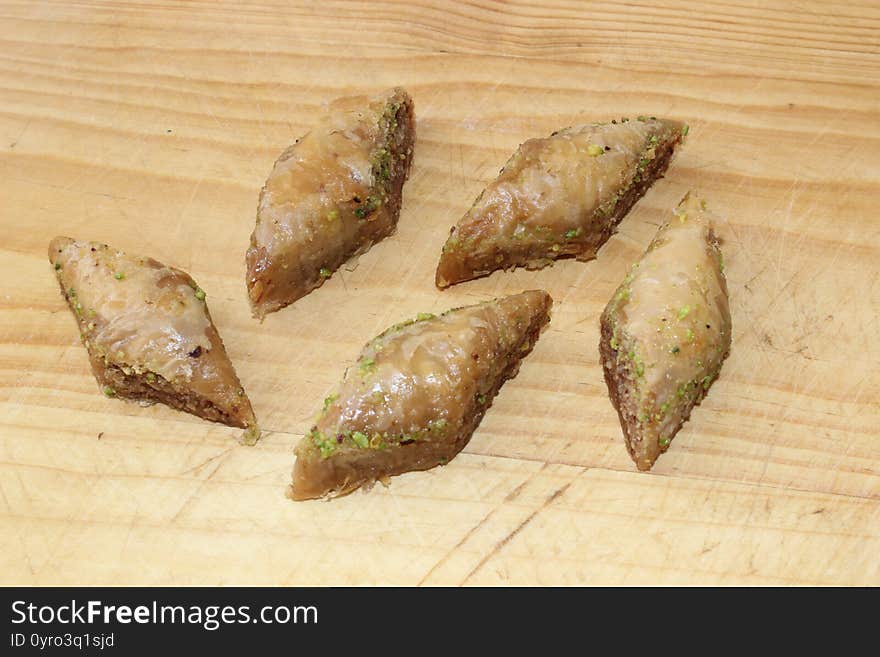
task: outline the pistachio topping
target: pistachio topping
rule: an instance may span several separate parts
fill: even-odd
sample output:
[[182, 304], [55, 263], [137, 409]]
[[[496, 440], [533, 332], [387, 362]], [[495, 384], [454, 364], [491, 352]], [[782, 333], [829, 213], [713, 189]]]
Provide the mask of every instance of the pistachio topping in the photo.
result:
[[327, 458], [335, 452], [339, 443], [334, 439], [324, 436], [317, 428], [313, 428], [309, 433], [309, 437], [314, 444], [318, 448], [322, 458]]
[[[689, 194], [660, 228], [634, 272], [620, 289], [631, 290], [629, 300], [623, 305], [618, 294], [610, 300], [602, 316], [602, 363], [613, 402], [619, 413], [629, 453], [640, 470], [650, 469], [659, 454], [666, 448], [715, 380], [730, 347], [730, 315], [726, 284], [719, 266], [720, 250], [714, 232], [714, 224], [701, 199]], [[619, 349], [621, 341], [625, 346], [626, 354]]]
[[361, 359], [358, 366], [359, 370], [362, 375], [366, 375], [370, 373], [375, 370], [376, 364], [376, 360], [372, 357], [366, 357]]
[[408, 471], [428, 469], [455, 455], [463, 447], [514, 365], [529, 351], [548, 316], [550, 298], [544, 292], [532, 291], [472, 306], [448, 311], [440, 315], [420, 312], [414, 319], [394, 325], [367, 342], [354, 366], [348, 369], [336, 393], [328, 397], [313, 427], [298, 446], [291, 495], [295, 500], [344, 494], [364, 484]]
[[412, 101], [403, 89], [395, 88], [373, 97], [357, 96], [338, 98], [317, 116], [313, 128], [281, 154], [261, 191], [257, 212], [257, 219], [246, 256], [248, 296], [254, 316], [261, 318], [290, 304], [320, 286], [349, 259], [355, 257], [394, 232], [398, 220], [403, 184], [409, 172], [415, 130]]
[[359, 431], [353, 431], [350, 436], [353, 443], [358, 447], [363, 449], [369, 447], [370, 441], [369, 437], [365, 434]]
[[621, 219], [652, 182], [663, 173], [681, 137], [681, 123], [644, 117], [644, 121], [628, 122], [625, 117], [607, 124], [589, 124], [560, 129], [547, 138], [528, 140], [512, 155], [496, 179], [487, 186], [457, 225], [443, 249], [434, 282], [441, 288], [503, 269], [522, 267], [537, 269], [551, 265], [557, 258], [571, 256], [584, 261], [594, 258], [599, 248], [614, 232]]
[[240, 383], [217, 335], [205, 305], [193, 302], [191, 295], [204, 300], [204, 294], [187, 273], [144, 256], [130, 255], [99, 243], [56, 237], [49, 246], [50, 261], [58, 263], [57, 277], [68, 304], [77, 319], [82, 342], [89, 354], [94, 374], [104, 395], [146, 402], [159, 402], [206, 419], [244, 428], [253, 420], [253, 413], [246, 397], [231, 398]]

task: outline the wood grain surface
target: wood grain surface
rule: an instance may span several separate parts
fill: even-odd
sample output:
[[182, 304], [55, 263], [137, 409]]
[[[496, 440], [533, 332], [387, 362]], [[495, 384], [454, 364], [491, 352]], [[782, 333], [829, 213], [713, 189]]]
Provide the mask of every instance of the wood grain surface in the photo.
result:
[[[880, 584], [880, 140], [880, 9], [875, 2], [502, 2], [493, 0], [370, 2], [62, 1], [2, 0], [0, 7], [0, 330], [0, 584]], [[363, 343], [395, 321], [530, 288], [545, 288], [556, 300], [552, 323], [514, 380], [507, 382], [465, 451], [447, 467], [396, 477], [390, 485], [330, 502], [294, 503], [284, 498], [296, 443]], [[312, 294], [260, 324], [250, 318], [244, 287], [244, 256], [260, 188], [277, 155], [307, 128], [319, 105], [339, 95], [372, 91], [403, 84], [415, 99], [419, 138], [398, 231]], [[565, 261], [539, 272], [500, 273], [438, 293], [431, 283], [440, 248], [451, 227], [520, 142], [570, 124], [641, 113], [689, 121], [690, 136], [664, 178], [635, 207], [595, 262]], [[650, 474], [637, 473], [628, 457], [598, 362], [598, 314], [663, 217], [689, 188], [699, 190], [720, 216], [734, 325], [733, 349], [718, 382]], [[45, 257], [46, 244], [56, 233], [102, 241], [188, 270], [206, 291], [212, 314], [266, 432], [258, 447], [239, 446], [237, 431], [158, 406], [145, 408], [102, 397]]]

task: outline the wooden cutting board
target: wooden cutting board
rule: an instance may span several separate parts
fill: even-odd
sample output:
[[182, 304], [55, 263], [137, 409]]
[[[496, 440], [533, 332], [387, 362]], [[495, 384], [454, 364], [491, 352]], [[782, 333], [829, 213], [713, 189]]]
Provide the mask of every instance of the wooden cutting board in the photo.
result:
[[[156, 2], [0, 2], [0, 339], [0, 584], [880, 584], [880, 10], [871, 2], [726, 3], [440, 2]], [[556, 299], [552, 323], [515, 379], [506, 384], [465, 451], [447, 467], [395, 478], [390, 485], [330, 502], [294, 503], [284, 498], [296, 443], [365, 341], [398, 320], [529, 288], [545, 288]], [[418, 144], [398, 231], [308, 297], [259, 324], [247, 312], [243, 260], [260, 188], [278, 153], [307, 129], [318, 106], [339, 95], [373, 91], [401, 83], [411, 92], [418, 111]], [[567, 125], [642, 113], [689, 121], [691, 134], [665, 177], [640, 201], [593, 263], [566, 261], [539, 272], [500, 273], [441, 292], [433, 287], [434, 267], [447, 232], [521, 141]], [[689, 188], [701, 191], [719, 216], [734, 320], [733, 349], [718, 382], [650, 474], [637, 473], [626, 453], [598, 362], [598, 316], [630, 263], [644, 250], [664, 216]], [[184, 268], [205, 288], [212, 313], [266, 433], [256, 448], [237, 444], [240, 432], [158, 406], [143, 408], [101, 396], [45, 256], [47, 242], [56, 234], [98, 240]]]

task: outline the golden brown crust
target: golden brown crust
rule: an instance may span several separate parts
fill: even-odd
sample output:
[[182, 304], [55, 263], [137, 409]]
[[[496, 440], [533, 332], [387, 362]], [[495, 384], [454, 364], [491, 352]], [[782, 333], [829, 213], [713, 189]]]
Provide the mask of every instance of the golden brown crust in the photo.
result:
[[426, 317], [394, 327], [367, 344], [356, 368], [348, 370], [338, 396], [329, 397], [318, 423], [300, 443], [289, 495], [296, 500], [342, 495], [378, 479], [408, 471], [428, 469], [448, 462], [466, 445], [504, 381], [516, 375], [522, 358], [530, 352], [548, 319], [552, 299], [543, 291], [534, 291], [448, 312], [439, 317]]
[[75, 317], [97, 381], [105, 395], [145, 402], [158, 402], [209, 420], [250, 430], [247, 439], [254, 440], [258, 432], [253, 410], [230, 361], [206, 305], [204, 293], [185, 271], [165, 266], [152, 258], [128, 255], [98, 242], [79, 242], [59, 236], [49, 245], [49, 259], [53, 266], [63, 295]]
[[533, 139], [522, 144], [495, 181], [488, 186], [451, 233], [443, 249], [435, 278], [436, 285], [441, 288], [488, 274], [496, 270], [518, 267], [541, 268], [562, 257], [590, 260], [613, 233], [622, 219], [656, 179], [662, 177], [683, 134], [683, 127], [679, 122], [642, 118], [638, 121], [618, 124], [580, 126], [560, 131], [545, 139]]
[[609, 394], [620, 420], [629, 454], [640, 470], [649, 470], [660, 454], [666, 451], [676, 434], [717, 378], [731, 345], [731, 319], [720, 251], [709, 215], [702, 200], [689, 193], [678, 207], [672, 219], [662, 226], [643, 257], [636, 263], [603, 312], [601, 319], [600, 357]]
[[286, 150], [276, 162], [260, 194], [256, 224], [246, 256], [248, 293], [254, 316], [261, 318], [290, 304], [323, 284], [345, 262], [395, 232], [402, 200], [402, 189], [410, 170], [415, 136], [415, 122], [412, 100], [404, 89], [396, 88], [374, 98], [362, 96], [336, 99], [314, 128]]

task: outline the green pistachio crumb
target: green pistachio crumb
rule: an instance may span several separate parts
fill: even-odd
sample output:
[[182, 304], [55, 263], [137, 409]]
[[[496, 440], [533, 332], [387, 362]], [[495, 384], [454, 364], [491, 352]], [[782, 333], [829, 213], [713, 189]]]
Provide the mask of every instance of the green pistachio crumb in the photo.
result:
[[576, 229], [571, 229], [566, 231], [564, 235], [566, 239], [572, 239], [578, 237], [581, 233], [581, 228], [579, 227]]
[[378, 181], [383, 182], [390, 178], [390, 164], [391, 156], [390, 151], [386, 148], [380, 148], [375, 155], [374, 168], [375, 175]]
[[644, 375], [645, 368], [644, 363], [640, 357], [636, 354], [634, 350], [630, 350], [628, 354], [629, 359], [632, 361], [635, 367], [635, 372], [637, 377], [640, 378]]
[[340, 216], [339, 210], [334, 208], [327, 213], [327, 220], [332, 222], [338, 220]]
[[148, 372], [145, 377], [148, 383], [153, 383], [156, 381], [156, 375], [152, 372]]
[[480, 393], [481, 394], [478, 394], [476, 398], [478, 403], [481, 405], [485, 404], [486, 400], [486, 396], [484, 394]]
[[261, 431], [258, 425], [255, 424], [247, 426], [242, 436], [242, 441], [244, 445], [252, 446], [256, 444], [260, 437]]
[[366, 448], [369, 446], [370, 440], [366, 434], [356, 431], [351, 434], [350, 438], [355, 445], [360, 448]]
[[670, 439], [668, 438], [660, 438], [659, 441], [659, 445], [662, 447], [667, 447], [670, 443]]
[[593, 157], [597, 157], [605, 152], [602, 146], [594, 144], [590, 144], [587, 150], [588, 154]]
[[689, 132], [689, 125], [685, 124], [681, 132], [682, 136], [687, 136]]
[[61, 264], [56, 262], [54, 265], [54, 269], [57, 271], [61, 269]]
[[364, 204], [355, 209], [354, 214], [360, 219], [364, 219], [382, 205], [382, 199], [376, 196], [370, 196]]
[[205, 292], [200, 288], [197, 287], [194, 294], [197, 299], [201, 301], [205, 300], [206, 296]]
[[335, 452], [337, 448], [337, 442], [331, 437], [324, 436], [317, 428], [314, 428], [310, 431], [309, 436], [313, 443], [319, 450], [322, 458], [327, 458]]
[[679, 310], [678, 315], [678, 319], [681, 320], [685, 319], [688, 315], [690, 313], [691, 309], [690, 305], [685, 305]]
[[433, 319], [437, 316], [432, 313], [418, 313], [416, 317], [417, 321], [424, 321], [428, 320]]
[[359, 365], [359, 370], [363, 376], [371, 372], [375, 367], [375, 359], [371, 357], [366, 358], [362, 359]]
[[117, 280], [122, 280], [126, 277], [125, 276], [124, 272], [118, 272], [114, 273], [114, 278]]
[[326, 412], [329, 407], [339, 396], [335, 393], [329, 395], [324, 399], [323, 404], [323, 411]]
[[113, 387], [112, 387], [108, 385], [103, 387], [102, 391], [107, 397], [111, 397], [115, 396], [116, 392]]
[[327, 278], [331, 277], [332, 273], [328, 268], [324, 268], [322, 267], [319, 272], [319, 276], [322, 278]]
[[679, 353], [680, 351], [680, 347], [677, 345], [676, 345], [671, 348], [670, 353], [675, 354]]
[[448, 459], [445, 457], [440, 457], [439, 460], [439, 464], [441, 465], [445, 465], [448, 463]]

